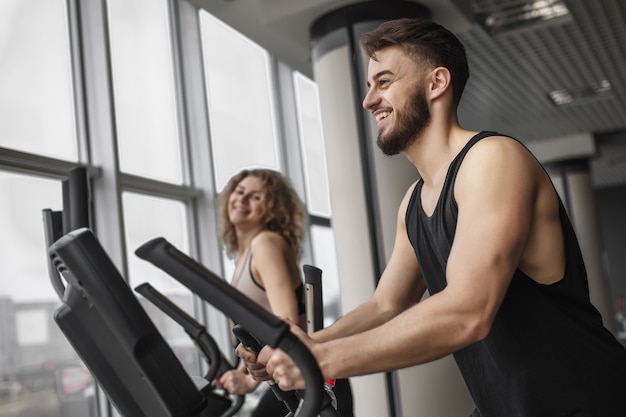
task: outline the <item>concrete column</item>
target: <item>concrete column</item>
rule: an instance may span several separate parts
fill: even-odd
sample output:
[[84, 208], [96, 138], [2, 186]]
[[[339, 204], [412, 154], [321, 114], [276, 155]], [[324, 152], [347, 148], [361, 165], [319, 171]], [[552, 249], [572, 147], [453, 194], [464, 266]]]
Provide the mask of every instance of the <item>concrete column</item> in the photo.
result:
[[[328, 172], [333, 226], [336, 241], [342, 310], [348, 312], [371, 297], [379, 277], [391, 253], [394, 240], [399, 203], [412, 182], [418, 179], [418, 173], [404, 155], [392, 157], [384, 156], [376, 146], [377, 129], [373, 117], [362, 109], [361, 102], [365, 94], [367, 59], [362, 56], [358, 43], [360, 35], [374, 28], [382, 21], [402, 17], [429, 16], [429, 10], [413, 1], [370, 1], [347, 6], [322, 16], [313, 23], [311, 30], [314, 80], [318, 83]], [[432, 363], [392, 373], [365, 376], [351, 379], [355, 400], [355, 414], [361, 417], [443, 417], [469, 415], [473, 406], [456, 365], [450, 356]]]

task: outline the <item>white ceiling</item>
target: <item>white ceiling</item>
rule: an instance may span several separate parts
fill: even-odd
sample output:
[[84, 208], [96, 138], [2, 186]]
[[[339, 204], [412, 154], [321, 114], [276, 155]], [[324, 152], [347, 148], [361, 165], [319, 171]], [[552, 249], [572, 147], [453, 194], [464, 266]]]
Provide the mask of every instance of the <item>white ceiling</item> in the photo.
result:
[[[564, 0], [572, 15], [565, 23], [539, 26], [507, 34], [491, 36], [474, 21], [473, 14], [502, 6], [520, 4], [520, 0], [422, 0], [417, 2], [430, 9], [432, 19], [446, 26], [458, 35], [467, 48], [471, 75], [459, 111], [461, 123], [469, 129], [488, 129], [510, 134], [524, 141], [529, 142], [570, 135], [583, 132], [600, 133], [626, 130], [626, 0]], [[309, 38], [309, 27], [319, 16], [356, 1], [335, 0], [194, 0], [208, 11], [256, 42], [293, 68], [312, 77]], [[580, 89], [603, 81], [608, 80], [613, 90], [606, 95], [577, 103], [556, 107], [549, 98], [548, 91], [564, 89]], [[393, 0], [377, 0], [382, 3]]]
[[[282, 61], [308, 76], [312, 76], [309, 38], [309, 30], [312, 23], [321, 16], [344, 6], [360, 2], [352, 0], [193, 0], [209, 12], [259, 44], [268, 50]], [[451, 0], [423, 0], [417, 2], [429, 8], [433, 16], [436, 20], [452, 29], [456, 27], [468, 28], [469, 23], [457, 7], [452, 5]], [[394, 0], [378, 0], [382, 3]]]

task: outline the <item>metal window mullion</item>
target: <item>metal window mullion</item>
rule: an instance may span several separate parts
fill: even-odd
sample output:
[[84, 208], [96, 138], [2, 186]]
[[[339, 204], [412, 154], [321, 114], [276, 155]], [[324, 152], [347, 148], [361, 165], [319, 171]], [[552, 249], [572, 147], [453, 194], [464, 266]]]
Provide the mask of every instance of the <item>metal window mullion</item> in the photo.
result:
[[[218, 217], [215, 197], [218, 192], [216, 188], [206, 92], [202, 44], [198, 6], [187, 0], [171, 0], [170, 7], [172, 34], [175, 40], [174, 59], [177, 72], [177, 83], [179, 103], [182, 115], [180, 122], [187, 148], [185, 149], [189, 172], [189, 182], [193, 190], [198, 190], [189, 206], [191, 228], [189, 229], [191, 242], [190, 247], [192, 256], [218, 274], [223, 275], [222, 253], [217, 233]], [[225, 316], [213, 307], [196, 299], [194, 304], [201, 311], [207, 330], [214, 338], [224, 352], [232, 352], [229, 323]]]
[[[125, 256], [125, 248], [120, 191], [118, 181], [119, 164], [117, 158], [112, 80], [106, 9], [106, 0], [83, 1], [79, 0], [67, 0], [71, 64], [79, 160], [91, 167], [98, 166], [98, 176], [91, 176], [91, 193], [93, 205], [93, 227], [99, 239], [113, 261], [125, 277], [128, 271]], [[111, 417], [114, 411], [103, 392], [98, 388], [98, 415]]]
[[90, 164], [100, 168], [102, 174], [92, 181], [91, 188], [94, 207], [94, 228], [103, 246], [123, 275], [127, 276], [128, 271], [125, 256], [126, 252], [120, 187], [113, 88], [113, 81], [106, 0], [94, 0], [88, 1], [68, 0], [72, 28], [70, 33], [73, 38], [72, 44], [72, 59], [74, 63], [76, 88], [81, 94], [77, 99], [77, 112], [82, 112], [79, 120], [84, 121], [85, 150], [89, 151], [87, 156]]
[[[274, 62], [272, 74], [274, 78], [274, 91], [279, 130], [278, 145], [282, 155], [282, 164], [285, 168], [285, 173], [304, 204], [303, 209], [307, 209], [307, 196], [304, 169], [303, 154], [299, 134], [296, 97], [293, 79], [293, 70], [289, 67], [274, 58]], [[302, 262], [311, 264], [313, 259], [310, 224], [308, 224], [302, 244]]]
[[184, 201], [188, 201], [201, 196], [202, 192], [189, 186], [173, 184], [152, 179], [125, 173], [119, 173], [119, 179], [120, 187], [122, 190], [164, 198], [174, 199]]
[[80, 31], [78, 4], [75, 0], [67, 0], [68, 29], [70, 56], [71, 63], [70, 64], [72, 83], [73, 108], [74, 112], [78, 157], [80, 162], [89, 164], [90, 158], [89, 146], [87, 138], [87, 123], [86, 119], [84, 98], [85, 98], [84, 86], [82, 52], [82, 44], [83, 42]]
[[[69, 171], [78, 165], [76, 162], [66, 161], [34, 154], [27, 153], [6, 148], [0, 147], [0, 168], [32, 175], [37, 175], [57, 179], [62, 179], [66, 178]], [[98, 170], [92, 169], [91, 176], [97, 176]]]

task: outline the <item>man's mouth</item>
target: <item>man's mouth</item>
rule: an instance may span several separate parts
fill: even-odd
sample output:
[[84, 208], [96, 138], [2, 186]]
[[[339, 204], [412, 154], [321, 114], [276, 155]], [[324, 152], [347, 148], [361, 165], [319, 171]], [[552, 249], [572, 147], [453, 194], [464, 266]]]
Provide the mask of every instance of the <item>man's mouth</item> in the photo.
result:
[[389, 116], [391, 112], [389, 111], [384, 111], [377, 113], [375, 116], [377, 122], [379, 122], [383, 119]]

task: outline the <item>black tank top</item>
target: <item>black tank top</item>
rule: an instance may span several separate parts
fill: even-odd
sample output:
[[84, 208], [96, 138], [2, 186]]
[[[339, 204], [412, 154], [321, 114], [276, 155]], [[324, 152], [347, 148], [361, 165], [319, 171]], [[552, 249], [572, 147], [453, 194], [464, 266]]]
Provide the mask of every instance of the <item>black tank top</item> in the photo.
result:
[[[561, 417], [571, 416], [626, 417], [626, 350], [603, 325], [600, 313], [590, 304], [587, 278], [582, 257], [574, 231], [561, 201], [559, 199], [561, 222], [566, 253], [566, 271], [563, 279], [552, 285], [539, 284], [519, 270], [515, 271], [513, 278], [488, 336], [456, 352], [454, 356], [476, 406], [472, 416], [491, 417]], [[466, 154], [475, 143], [488, 136], [500, 135], [494, 132], [481, 132], [472, 138], [451, 163], [436, 207], [430, 218], [424, 213], [420, 198], [423, 181], [419, 179], [409, 203], [405, 218], [408, 236], [417, 256], [430, 294], [435, 294], [446, 288], [445, 270], [455, 233], [458, 209], [454, 196], [454, 187], [456, 176]]]

